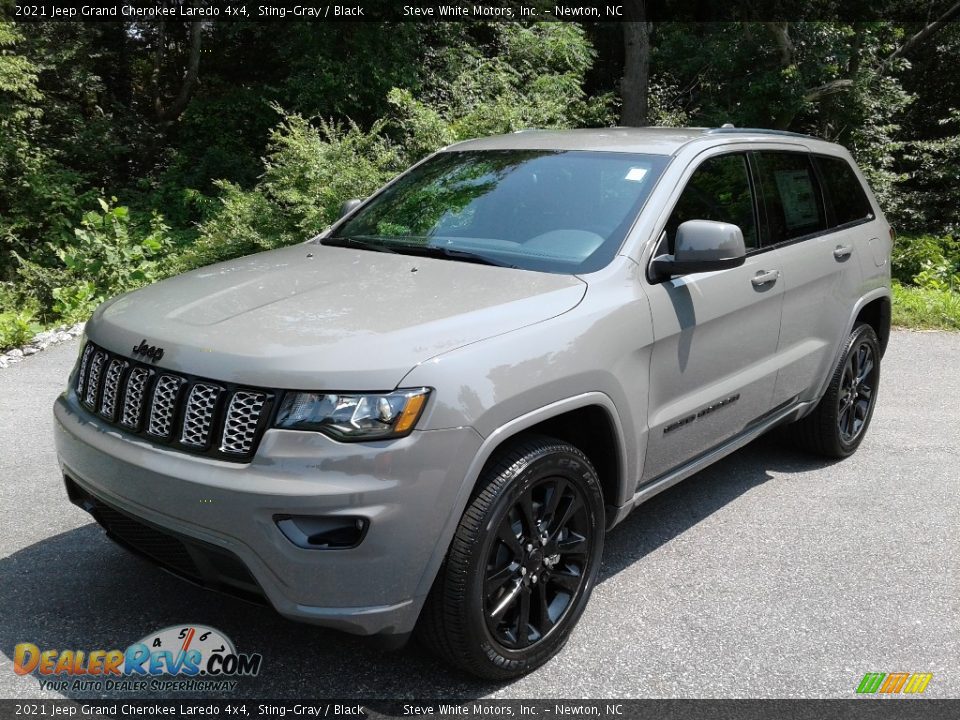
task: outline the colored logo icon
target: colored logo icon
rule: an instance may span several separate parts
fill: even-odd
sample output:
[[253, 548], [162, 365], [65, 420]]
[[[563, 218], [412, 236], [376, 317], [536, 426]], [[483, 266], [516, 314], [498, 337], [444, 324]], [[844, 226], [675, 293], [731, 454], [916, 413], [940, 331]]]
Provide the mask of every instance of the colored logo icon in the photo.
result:
[[866, 673], [855, 690], [857, 694], [897, 694], [901, 693], [910, 694], [919, 694], [924, 692], [933, 676], [933, 673]]

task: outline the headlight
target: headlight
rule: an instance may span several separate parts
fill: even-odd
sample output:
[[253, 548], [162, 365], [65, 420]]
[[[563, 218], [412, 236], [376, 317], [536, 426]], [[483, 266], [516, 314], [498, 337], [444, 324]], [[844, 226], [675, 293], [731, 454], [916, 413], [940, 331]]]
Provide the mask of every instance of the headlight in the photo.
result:
[[331, 394], [303, 392], [286, 392], [280, 407], [275, 425], [277, 428], [318, 431], [341, 441], [375, 440], [402, 437], [411, 432], [420, 416], [430, 392], [429, 388], [414, 388], [379, 394]]

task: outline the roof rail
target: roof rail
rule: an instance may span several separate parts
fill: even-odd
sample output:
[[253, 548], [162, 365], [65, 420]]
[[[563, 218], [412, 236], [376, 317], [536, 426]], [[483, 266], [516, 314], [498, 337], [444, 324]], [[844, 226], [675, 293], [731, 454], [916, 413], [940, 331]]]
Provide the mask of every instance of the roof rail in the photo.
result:
[[796, 137], [810, 139], [817, 139], [812, 136], [794, 132], [781, 130], [757, 128], [740, 128], [729, 126], [707, 129], [706, 134], [758, 134], [782, 136]]

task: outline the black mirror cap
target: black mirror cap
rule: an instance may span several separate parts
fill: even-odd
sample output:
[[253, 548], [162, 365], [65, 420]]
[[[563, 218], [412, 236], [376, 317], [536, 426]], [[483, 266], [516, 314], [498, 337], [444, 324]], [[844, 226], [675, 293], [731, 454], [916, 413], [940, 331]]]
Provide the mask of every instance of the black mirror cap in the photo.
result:
[[741, 266], [745, 263], [745, 256], [736, 256], [728, 258], [718, 258], [710, 260], [690, 261], [676, 261], [673, 255], [666, 254], [655, 257], [651, 263], [651, 275], [655, 281], [661, 281], [669, 279], [675, 276], [714, 271], [733, 268]]
[[342, 218], [348, 215], [362, 203], [362, 200], [358, 199], [350, 199], [343, 202], [340, 208], [339, 218]]

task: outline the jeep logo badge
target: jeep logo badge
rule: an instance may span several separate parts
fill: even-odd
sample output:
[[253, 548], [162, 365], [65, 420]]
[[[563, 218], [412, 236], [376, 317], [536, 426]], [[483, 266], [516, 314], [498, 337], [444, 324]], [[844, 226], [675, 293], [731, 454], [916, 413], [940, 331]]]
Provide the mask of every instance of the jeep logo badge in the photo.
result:
[[148, 357], [154, 362], [158, 362], [164, 355], [164, 351], [161, 347], [148, 345], [146, 339], [144, 338], [139, 345], [134, 347], [132, 351], [134, 355], [140, 355]]

